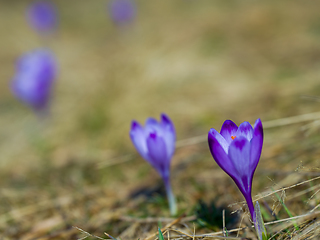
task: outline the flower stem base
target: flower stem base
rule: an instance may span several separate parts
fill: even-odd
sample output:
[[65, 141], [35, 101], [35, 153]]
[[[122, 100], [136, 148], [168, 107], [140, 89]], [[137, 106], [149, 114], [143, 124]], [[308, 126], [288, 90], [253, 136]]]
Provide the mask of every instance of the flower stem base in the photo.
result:
[[170, 210], [170, 214], [171, 216], [175, 216], [177, 213], [177, 206], [175, 197], [172, 191], [171, 184], [170, 185], [170, 180], [167, 176], [167, 178], [164, 178], [164, 180], [166, 191], [168, 201]]

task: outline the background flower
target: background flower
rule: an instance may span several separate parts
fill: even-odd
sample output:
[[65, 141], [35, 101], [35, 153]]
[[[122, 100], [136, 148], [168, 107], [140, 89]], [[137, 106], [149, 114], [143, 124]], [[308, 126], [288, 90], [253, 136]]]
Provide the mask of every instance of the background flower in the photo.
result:
[[108, 7], [109, 7], [109, 12], [112, 19], [116, 24], [120, 24], [121, 25], [132, 22], [134, 20], [136, 13], [136, 8], [135, 3], [131, 0], [114, 0], [112, 1], [111, 1]]
[[130, 136], [133, 143], [137, 150], [143, 158], [149, 162], [159, 173], [163, 177], [169, 177], [170, 165], [171, 159], [173, 155], [175, 147], [175, 139], [176, 139], [174, 126], [172, 122], [169, 117], [162, 113], [160, 122], [152, 118], [147, 118], [144, 129], [137, 121], [133, 121], [131, 127]]
[[27, 11], [27, 17], [30, 24], [34, 29], [41, 33], [53, 31], [56, 27], [57, 23], [57, 17], [56, 8], [54, 4], [52, 2], [48, 1], [39, 1], [32, 4], [31, 4]]
[[27, 53], [18, 59], [16, 66], [16, 73], [12, 81], [12, 90], [15, 96], [30, 106], [37, 111], [41, 111], [45, 110], [48, 106], [51, 94], [52, 88], [53, 83], [56, 77], [57, 71], [56, 61], [54, 56], [52, 52], [46, 49], [38, 49]]

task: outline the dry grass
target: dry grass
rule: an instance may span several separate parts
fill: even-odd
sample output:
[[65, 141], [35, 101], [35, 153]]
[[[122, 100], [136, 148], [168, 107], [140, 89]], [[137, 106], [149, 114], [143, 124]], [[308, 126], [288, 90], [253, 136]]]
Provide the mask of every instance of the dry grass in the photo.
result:
[[[231, 119], [238, 123], [247, 120], [252, 122], [260, 116], [265, 127], [265, 141], [262, 157], [255, 175], [253, 190], [254, 198], [259, 199], [269, 234], [275, 239], [319, 239], [319, 162], [320, 150], [319, 119], [320, 33], [319, 3], [314, 1], [295, 2], [291, 1], [188, 1], [182, 0], [158, 2], [138, 1], [138, 17], [135, 23], [123, 29], [116, 28], [106, 15], [106, 2], [101, 0], [69, 2], [56, 0], [60, 13], [60, 28], [54, 36], [44, 39], [40, 38], [26, 25], [24, 11], [28, 3], [24, 1], [1, 1], [0, 15], [1, 43], [0, 64], [0, 179], [1, 183], [0, 214], [0, 239], [109, 239], [106, 233], [118, 239], [156, 239], [158, 225], [162, 227], [165, 239], [256, 239], [242, 197], [230, 179], [216, 165], [211, 157], [204, 137], [211, 127], [219, 128], [225, 119]], [[30, 111], [13, 98], [7, 86], [14, 71], [14, 61], [21, 53], [40, 46], [48, 46], [56, 53], [60, 67], [50, 118], [39, 122]], [[173, 188], [178, 198], [180, 218], [170, 218], [161, 181], [150, 166], [137, 155], [128, 136], [131, 118], [141, 121], [150, 116], [158, 117], [161, 112], [167, 113], [176, 124], [178, 139], [177, 150], [173, 160], [172, 173]], [[273, 192], [277, 191], [295, 218], [290, 219]], [[222, 231], [222, 212], [224, 208], [227, 236]], [[297, 231], [294, 227], [293, 221], [300, 227]]]

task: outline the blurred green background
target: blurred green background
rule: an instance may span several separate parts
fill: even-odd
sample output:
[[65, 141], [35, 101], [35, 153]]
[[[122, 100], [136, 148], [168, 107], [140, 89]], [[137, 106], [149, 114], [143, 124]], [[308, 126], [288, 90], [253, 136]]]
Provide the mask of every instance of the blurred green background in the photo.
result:
[[90, 152], [92, 148], [101, 151], [133, 151], [128, 135], [131, 118], [143, 122], [147, 116], [158, 117], [161, 112], [167, 113], [176, 124], [178, 139], [204, 134], [212, 127], [219, 127], [224, 119], [232, 119], [238, 123], [246, 120], [253, 122], [258, 117], [267, 120], [318, 110], [317, 103], [300, 98], [301, 95], [317, 95], [319, 91], [320, 31], [320, 19], [317, 12], [317, 2], [270, 1], [266, 2], [246, 1], [166, 1], [159, 3], [137, 2], [137, 17], [134, 22], [122, 28], [115, 26], [108, 15], [106, 1], [81, 1], [74, 2], [55, 1], [59, 12], [59, 27], [55, 35], [43, 40], [27, 24], [25, 14], [28, 1], [1, 2], [1, 66], [0, 76], [1, 92], [0, 112], [2, 124], [1, 135], [1, 165], [5, 166], [25, 158], [32, 165], [36, 158], [28, 146], [26, 131], [32, 125], [37, 124], [31, 111], [14, 99], [8, 87], [14, 72], [14, 62], [19, 55], [38, 47], [47, 46], [53, 50], [57, 57], [59, 65], [59, 76], [56, 83], [52, 105], [52, 116], [41, 131], [53, 146], [52, 153], [64, 149], [71, 155]]

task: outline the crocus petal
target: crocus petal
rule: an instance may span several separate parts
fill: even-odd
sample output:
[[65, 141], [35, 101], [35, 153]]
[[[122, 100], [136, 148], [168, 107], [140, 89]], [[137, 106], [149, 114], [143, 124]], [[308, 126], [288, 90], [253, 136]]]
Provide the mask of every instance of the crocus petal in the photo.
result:
[[232, 163], [237, 172], [237, 180], [241, 183], [241, 187], [245, 190], [247, 190], [251, 188], [251, 179], [249, 179], [252, 175], [252, 170], [250, 167], [250, 143], [245, 137], [241, 136], [234, 139], [229, 148], [229, 157]]
[[145, 122], [146, 127], [147, 125], [150, 126], [148, 125], [152, 126], [155, 125], [153, 126], [158, 126], [158, 124], [159, 124], [157, 120], [153, 118], [147, 118]]
[[208, 141], [210, 150], [213, 157], [217, 164], [228, 174], [232, 177], [235, 177], [237, 173], [235, 168], [234, 168], [233, 164], [227, 154], [228, 149], [224, 149], [229, 146], [228, 145], [225, 139], [214, 129], [210, 129], [209, 133], [208, 134]]
[[218, 144], [219, 142], [219, 144], [225, 152], [227, 155], [228, 153], [229, 145], [225, 138], [214, 129], [213, 128], [211, 129], [210, 130], [208, 134], [208, 139], [211, 140], [214, 138], [214, 139]]
[[149, 159], [151, 160], [150, 162], [159, 172], [162, 176], [166, 175], [169, 170], [170, 159], [167, 158], [166, 144], [163, 138], [159, 136], [157, 136], [157, 133], [150, 133], [149, 137], [147, 139], [147, 144]]
[[234, 139], [230, 138], [236, 136], [236, 133], [238, 128], [236, 124], [232, 121], [230, 120], [226, 120], [223, 124], [221, 128], [220, 134], [224, 137], [228, 144], [229, 145], [232, 141]]
[[250, 166], [253, 170], [254, 169], [257, 167], [260, 157], [262, 149], [263, 143], [263, 129], [262, 124], [260, 119], [257, 119], [254, 126], [253, 136], [251, 142], [250, 164]]
[[148, 154], [148, 150], [146, 140], [144, 131], [140, 124], [136, 121], [132, 121], [130, 133], [130, 137], [137, 150], [143, 158], [144, 158], [149, 161], [150, 161]]
[[175, 130], [174, 126], [172, 122], [168, 116], [164, 114], [161, 114], [161, 123], [160, 123], [163, 129], [163, 137], [166, 144], [168, 157], [170, 160], [175, 150], [175, 143], [176, 137]]
[[159, 133], [157, 134], [162, 136], [162, 131], [161, 127], [159, 123], [156, 119], [152, 118], [148, 118], [145, 122], [145, 138], [147, 138], [151, 132], [152, 133], [156, 132]]
[[249, 142], [252, 138], [253, 132], [253, 129], [250, 123], [248, 122], [244, 122], [240, 124], [236, 134], [237, 137], [241, 136], [245, 137]]

